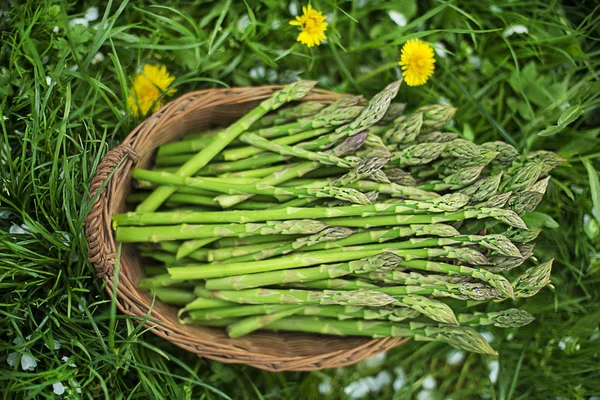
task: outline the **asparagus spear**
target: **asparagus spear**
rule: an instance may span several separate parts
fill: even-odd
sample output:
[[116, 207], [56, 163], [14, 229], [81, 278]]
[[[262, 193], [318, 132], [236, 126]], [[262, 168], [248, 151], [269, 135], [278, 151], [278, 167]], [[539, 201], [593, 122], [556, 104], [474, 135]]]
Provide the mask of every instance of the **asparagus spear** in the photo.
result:
[[270, 126], [277, 126], [299, 119], [310, 117], [316, 114], [324, 108], [326, 104], [313, 101], [306, 101], [296, 105], [280, 109], [274, 114], [265, 116], [257, 121], [253, 127], [262, 128]]
[[483, 354], [498, 355], [481, 335], [471, 328], [451, 325], [440, 325], [436, 326], [419, 323], [400, 324], [383, 321], [360, 321], [352, 320], [342, 321], [315, 317], [301, 316], [291, 316], [279, 321], [273, 322], [265, 327], [268, 329], [339, 335], [345, 336], [392, 337], [405, 337], [420, 341], [441, 341], [459, 349]]
[[207, 279], [206, 284], [206, 288], [210, 290], [236, 290], [296, 282], [303, 282], [337, 277], [355, 273], [360, 274], [375, 271], [391, 269], [398, 265], [402, 258], [391, 252], [383, 252], [374, 256], [339, 264], [323, 264], [318, 267], [291, 269], [242, 275], [211, 279]]
[[448, 212], [433, 214], [401, 215], [391, 215], [364, 217], [360, 219], [340, 217], [327, 219], [327, 223], [331, 226], [361, 227], [368, 228], [379, 226], [394, 225], [406, 225], [415, 224], [438, 223], [454, 221], [460, 221], [468, 219], [477, 219], [492, 218], [507, 224], [507, 225], [523, 229], [527, 229], [526, 225], [518, 215], [510, 210], [491, 208], [479, 208], [477, 209], [466, 209], [456, 212]]
[[[304, 247], [309, 247], [319, 243], [335, 241], [340, 240], [351, 235], [354, 231], [348, 228], [340, 227], [333, 227], [331, 228], [326, 228], [315, 234], [297, 239], [296, 241], [283, 243], [277, 246], [266, 247], [262, 249], [249, 254], [243, 260], [260, 260], [268, 258], [272, 258], [276, 256], [288, 254], [294, 251], [297, 251]], [[242, 261], [239, 257], [236, 262]]]
[[[379, 287], [375, 290], [394, 296], [429, 295], [436, 297], [448, 297], [461, 300], [487, 300], [503, 298], [503, 294], [490, 286], [479, 283], [464, 282], [456, 284], [437, 282], [437, 284], [430, 285], [408, 286], [401, 286]], [[343, 290], [356, 290], [364, 288], [361, 284], [350, 280]]]
[[[250, 245], [240, 246], [225, 247], [208, 250], [206, 255], [207, 261], [213, 262], [214, 261], [223, 261], [231, 259], [235, 259], [242, 256], [251, 255], [266, 249], [271, 250], [280, 246], [289, 244], [294, 242], [289, 240], [283, 240], [281, 241], [254, 244]], [[298, 239], [297, 240], [303, 239], [303, 236]]]
[[212, 225], [178, 225], [162, 227], [158, 232], [155, 227], [118, 227], [116, 233], [117, 240], [125, 243], [138, 242], [156, 242], [174, 240], [181, 240], [207, 238], [237, 236], [257, 235], [286, 234], [292, 235], [299, 234], [313, 234], [327, 227], [328, 225], [316, 220], [289, 220], [287, 221], [266, 221], [262, 223], [236, 224]]
[[[307, 94], [317, 82], [312, 81], [299, 81], [285, 87], [280, 91], [276, 92], [272, 97], [264, 101], [256, 108], [237, 121], [225, 130], [216, 135], [215, 139], [204, 149], [178, 169], [177, 175], [183, 177], [191, 176], [203, 167], [231, 142], [250, 127], [257, 120], [268, 112], [278, 108], [287, 102], [297, 100]], [[135, 210], [149, 212], [154, 211], [176, 191], [176, 188], [171, 186], [162, 186], [157, 189], [140, 204]]]
[[[428, 224], [424, 225], [412, 225], [408, 227], [398, 227], [381, 230], [374, 230], [352, 234], [346, 238], [337, 240], [330, 242], [321, 242], [296, 249], [295, 251], [310, 251], [319, 250], [336, 249], [368, 243], [381, 243], [402, 237], [417, 236], [433, 236], [450, 237], [461, 235], [452, 226], [440, 224]], [[230, 262], [238, 262], [269, 258], [272, 256], [271, 250], [279, 245], [274, 245], [269, 248], [246, 256], [236, 257], [235, 260], [230, 260]]]
[[227, 330], [229, 337], [234, 338], [240, 337], [265, 327], [272, 323], [302, 311], [302, 307], [297, 307], [295, 308], [281, 311], [266, 315], [257, 315], [248, 317], [228, 325]]
[[251, 134], [247, 134], [241, 138], [244, 142], [268, 151], [275, 152], [282, 155], [295, 157], [319, 162], [320, 163], [328, 165], [334, 165], [343, 168], [351, 168], [356, 166], [346, 160], [340, 158], [333, 155], [320, 152], [313, 152], [298, 146], [289, 146], [264, 139], [257, 135]]
[[[415, 318], [421, 314], [417, 311], [409, 308], [375, 308], [360, 306], [324, 305], [307, 305], [301, 307], [300, 314], [342, 319], [364, 319], [368, 320], [379, 319], [389, 319], [395, 321], [400, 321]], [[260, 314], [270, 314], [281, 311], [298, 308], [299, 306], [295, 305], [273, 304], [259, 304], [257, 305], [244, 305], [242, 306], [215, 308], [192, 311], [189, 314], [191, 319], [196, 320], [215, 320], [250, 316]]]
[[374, 307], [383, 306], [397, 302], [392, 296], [376, 291], [363, 290], [349, 291], [312, 291], [291, 289], [287, 290], [267, 289], [262, 288], [258, 289], [250, 289], [235, 291], [208, 291], [208, 297], [244, 304], [321, 304], [325, 305], [332, 304], [345, 305], [368, 306]]
[[[273, 196], [317, 197], [332, 197], [360, 204], [370, 204], [369, 199], [362, 193], [357, 190], [350, 188], [327, 187], [311, 189], [293, 188], [283, 188], [266, 185], [258, 182], [252, 185], [240, 185], [230, 184], [223, 182], [216, 178], [211, 179], [201, 178], [182, 177], [164, 172], [135, 169], [133, 171], [134, 177], [140, 177], [167, 185], [182, 186], [204, 188], [211, 188], [222, 193], [233, 194], [241, 193], [262, 194]], [[229, 206], [234, 205], [229, 202], [225, 203], [219, 196], [214, 199], [222, 206]], [[244, 200], [250, 196], [239, 198], [239, 202]]]
[[539, 291], [550, 283], [550, 276], [553, 260], [553, 259], [528, 269], [513, 282], [515, 292], [515, 296], [523, 298], [530, 297], [538, 293]]
[[382, 119], [387, 111], [392, 99], [396, 96], [402, 80], [393, 82], [372, 98], [359, 116], [355, 120], [348, 124], [336, 129], [336, 134], [326, 136], [305, 144], [302, 147], [308, 150], [322, 150], [328, 148], [341, 139], [349, 136], [353, 136], [368, 129]]
[[476, 312], [472, 314], [458, 314], [457, 317], [461, 325], [474, 326], [482, 326], [491, 325], [496, 327], [505, 328], [519, 327], [524, 326], [532, 322], [535, 318], [527, 311], [513, 308], [502, 311], [487, 313]]
[[[291, 217], [298, 219], [323, 219], [361, 216], [395, 214], [399, 215], [412, 214], [416, 210], [420, 210], [435, 213], [453, 212], [458, 210], [469, 202], [469, 197], [455, 193], [424, 201], [406, 200], [388, 204], [354, 205], [329, 208], [300, 208], [290, 207], [282, 209], [260, 210], [254, 211], [250, 210], [210, 212], [187, 212], [183, 211], [146, 213], [130, 212], [113, 216], [113, 223], [119, 226], [142, 225], [168, 225], [182, 223], [243, 223], [273, 220], [285, 220]], [[315, 193], [321, 189], [306, 189], [306, 194], [311, 190]], [[282, 193], [275, 190], [268, 189], [273, 193]], [[289, 189], [280, 189], [285, 191]]]

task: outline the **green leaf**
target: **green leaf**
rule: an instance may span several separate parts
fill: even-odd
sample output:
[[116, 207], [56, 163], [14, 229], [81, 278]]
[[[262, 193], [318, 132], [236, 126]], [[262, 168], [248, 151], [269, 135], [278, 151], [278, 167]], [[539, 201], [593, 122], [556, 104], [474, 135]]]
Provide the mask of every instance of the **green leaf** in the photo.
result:
[[578, 103], [578, 105], [570, 107], [564, 110], [560, 117], [558, 121], [558, 125], [565, 125], [565, 126], [575, 121], [582, 113], [582, 109], [580, 105]]
[[586, 168], [588, 175], [590, 186], [591, 195], [593, 206], [592, 212], [597, 221], [600, 222], [600, 180], [598, 176], [598, 173], [595, 169], [592, 163], [589, 159], [582, 159], [582, 162]]
[[523, 221], [525, 222], [528, 227], [539, 228], [553, 228], [551, 229], [557, 228], [561, 225], [549, 215], [541, 212], [529, 212], [522, 216]]
[[546, 129], [538, 133], [539, 136], [552, 136], [560, 132], [565, 128], [571, 123], [578, 119], [581, 115], [583, 110], [580, 104], [570, 107], [563, 111], [556, 125], [553, 125]]
[[584, 216], [584, 226], [583, 228], [586, 235], [592, 240], [593, 240], [598, 237], [598, 236], [600, 232], [600, 224], [594, 219], [588, 215]]

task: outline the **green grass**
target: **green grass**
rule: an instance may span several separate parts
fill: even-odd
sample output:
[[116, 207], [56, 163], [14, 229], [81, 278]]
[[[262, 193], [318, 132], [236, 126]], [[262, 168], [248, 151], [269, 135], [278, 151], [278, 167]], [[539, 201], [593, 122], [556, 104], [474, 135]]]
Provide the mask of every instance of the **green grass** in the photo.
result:
[[[289, 3], [276, 1], [172, 1], [167, 8], [158, 1], [89, 2], [27, 1], [3, 8], [0, 23], [0, 180], [0, 384], [4, 398], [175, 399], [256, 399], [321, 398], [317, 385], [330, 381], [332, 399], [345, 398], [344, 389], [351, 383], [387, 370], [394, 381], [396, 367], [405, 371], [405, 385], [395, 392], [390, 382], [364, 398], [415, 399], [429, 374], [438, 385], [428, 393], [434, 398], [546, 399], [551, 398], [585, 399], [600, 394], [600, 340], [596, 335], [600, 318], [600, 185], [597, 173], [600, 155], [599, 10], [593, 1], [488, 1], [402, 1], [312, 1], [315, 8], [329, 14], [328, 43], [310, 50], [296, 42]], [[516, 144], [522, 151], [553, 149], [570, 161], [556, 170], [544, 202], [530, 222], [546, 226], [535, 253], [541, 258], [557, 257], [552, 278], [553, 287], [518, 305], [537, 315], [533, 325], [514, 331], [490, 330], [500, 351], [498, 381], [490, 382], [488, 364], [493, 358], [471, 354], [456, 366], [447, 363], [448, 345], [408, 343], [389, 352], [379, 366], [360, 365], [311, 373], [269, 373], [243, 366], [224, 365], [187, 354], [145, 330], [140, 321], [120, 314], [86, 258], [87, 247], [83, 232], [89, 183], [102, 154], [117, 144], [140, 122], [127, 114], [127, 88], [137, 69], [146, 62], [164, 63], [175, 76], [178, 94], [205, 88], [290, 82], [298, 77], [320, 80], [320, 88], [371, 95], [401, 75], [397, 63], [401, 45], [411, 37], [445, 44], [446, 57], [437, 57], [437, 72], [427, 85], [415, 88], [403, 87], [397, 101], [408, 101], [409, 107], [444, 100], [458, 107], [454, 130], [477, 142], [499, 137]], [[96, 4], [101, 14], [88, 28], [68, 23]], [[390, 9], [404, 13], [408, 24], [398, 27], [387, 14]], [[506, 27], [523, 24], [529, 33], [503, 36]], [[22, 370], [23, 354], [37, 361], [34, 370]], [[66, 390], [62, 396], [54, 395], [52, 386], [60, 381]], [[100, 50], [106, 58], [102, 61], [93, 58]]]

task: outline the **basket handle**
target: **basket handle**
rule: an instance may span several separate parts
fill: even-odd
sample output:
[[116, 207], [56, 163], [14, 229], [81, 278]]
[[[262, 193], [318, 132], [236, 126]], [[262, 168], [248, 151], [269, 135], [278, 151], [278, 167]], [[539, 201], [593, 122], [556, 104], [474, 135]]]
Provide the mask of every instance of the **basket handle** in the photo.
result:
[[128, 144], [121, 144], [107, 152], [98, 165], [90, 186], [90, 199], [95, 199], [89, 213], [86, 218], [85, 227], [85, 233], [89, 245], [88, 256], [88, 260], [95, 266], [98, 276], [102, 278], [111, 278], [114, 272], [115, 256], [115, 252], [106, 246], [105, 227], [104, 215], [107, 199], [108, 181], [116, 167], [127, 157], [135, 164], [138, 162], [138, 155], [136, 150]]

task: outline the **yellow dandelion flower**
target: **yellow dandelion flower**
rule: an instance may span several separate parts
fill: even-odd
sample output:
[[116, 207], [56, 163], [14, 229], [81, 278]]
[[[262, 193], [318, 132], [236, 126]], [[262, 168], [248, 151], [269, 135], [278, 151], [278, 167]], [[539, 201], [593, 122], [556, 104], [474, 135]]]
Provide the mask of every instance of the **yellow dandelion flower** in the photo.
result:
[[401, 51], [401, 58], [398, 64], [402, 67], [404, 78], [408, 86], [417, 86], [425, 84], [434, 71], [434, 65], [435, 61], [433, 48], [430, 45], [419, 40], [410, 40], [406, 42]]
[[320, 12], [313, 9], [310, 4], [307, 6], [302, 8], [304, 14], [301, 16], [297, 16], [295, 20], [290, 21], [291, 25], [301, 26], [302, 31], [297, 38], [298, 41], [306, 45], [310, 48], [316, 45], [320, 45], [327, 38], [324, 32], [327, 30], [328, 23], [324, 22], [327, 17]]
[[129, 91], [128, 103], [131, 113], [138, 117], [144, 116], [149, 110], [156, 111], [163, 105], [161, 98], [164, 94], [171, 95], [175, 93], [177, 89], [168, 89], [176, 77], [171, 76], [164, 65], [158, 66], [159, 65], [146, 64], [143, 68], [142, 72], [136, 75], [134, 79], [133, 84]]

